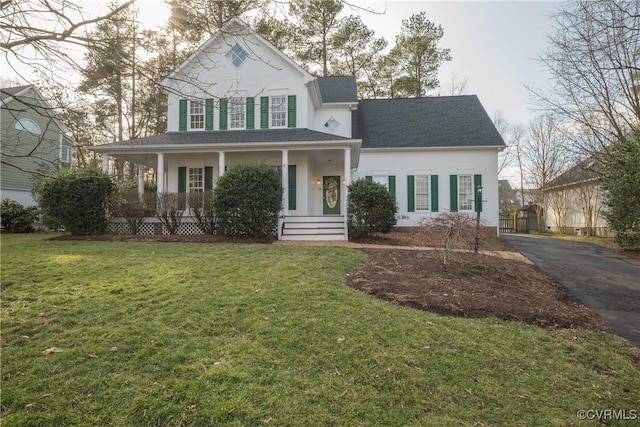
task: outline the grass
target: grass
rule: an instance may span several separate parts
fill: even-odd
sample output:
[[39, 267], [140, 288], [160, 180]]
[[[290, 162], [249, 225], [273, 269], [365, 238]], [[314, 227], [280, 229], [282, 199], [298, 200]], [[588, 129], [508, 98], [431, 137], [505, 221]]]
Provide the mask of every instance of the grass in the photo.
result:
[[[458, 425], [596, 425], [591, 421], [579, 421], [576, 411], [606, 409], [637, 410], [640, 399], [638, 352], [613, 335], [582, 330], [550, 331], [518, 323], [493, 319], [471, 320], [445, 317], [389, 304], [346, 287], [344, 276], [366, 259], [363, 253], [347, 248], [228, 244], [144, 243], [45, 241], [43, 235], [2, 235], [2, 384], [1, 421], [3, 426], [70, 425], [156, 426], [267, 425], [289, 426]], [[64, 351], [43, 355], [52, 346]]]
[[622, 249], [615, 242], [613, 237], [590, 236], [586, 236], [571, 234], [550, 233], [546, 232], [542, 233], [538, 232], [530, 232], [533, 234], [565, 240], [580, 242], [589, 243], [615, 250]]

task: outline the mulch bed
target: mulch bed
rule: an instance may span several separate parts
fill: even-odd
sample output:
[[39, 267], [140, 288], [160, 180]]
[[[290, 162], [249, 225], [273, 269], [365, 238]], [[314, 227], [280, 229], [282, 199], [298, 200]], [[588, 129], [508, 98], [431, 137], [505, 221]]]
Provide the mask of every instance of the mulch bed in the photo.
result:
[[[582, 304], [568, 293], [557, 281], [539, 270], [514, 251], [508, 243], [495, 237], [495, 230], [484, 230], [480, 243], [481, 254], [467, 251], [474, 246], [471, 239], [454, 241], [448, 265], [444, 264], [441, 250], [410, 250], [399, 248], [373, 248], [361, 249], [370, 256], [363, 265], [346, 276], [348, 285], [358, 290], [397, 304], [441, 314], [469, 318], [497, 317], [501, 319], [518, 321], [546, 328], [585, 328], [598, 331], [606, 330], [605, 324], [596, 311]], [[436, 230], [428, 230], [423, 227], [397, 228], [390, 233], [357, 240], [356, 242], [374, 245], [442, 248], [443, 236]], [[139, 236], [124, 235], [72, 236], [64, 235], [53, 239], [60, 240], [142, 241], [223, 243], [270, 243], [274, 240], [260, 240], [219, 235], [179, 236], [175, 235]]]

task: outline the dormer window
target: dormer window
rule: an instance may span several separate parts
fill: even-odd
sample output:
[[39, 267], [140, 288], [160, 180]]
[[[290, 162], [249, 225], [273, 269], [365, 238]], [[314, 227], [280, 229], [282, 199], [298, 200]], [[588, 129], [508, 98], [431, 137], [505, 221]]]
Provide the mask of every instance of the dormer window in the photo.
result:
[[237, 44], [226, 54], [227, 59], [237, 68], [238, 68], [244, 63], [248, 56], [244, 49]]

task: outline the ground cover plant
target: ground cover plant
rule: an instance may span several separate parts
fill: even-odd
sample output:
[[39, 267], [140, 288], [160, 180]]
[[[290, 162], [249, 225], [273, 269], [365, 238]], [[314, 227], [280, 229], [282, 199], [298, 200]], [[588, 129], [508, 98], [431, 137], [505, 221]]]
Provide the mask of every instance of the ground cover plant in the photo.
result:
[[84, 241], [50, 241], [39, 235], [3, 235], [1, 240], [2, 268], [2, 425], [202, 425], [580, 425], [576, 411], [611, 408], [631, 411], [640, 399], [639, 354], [614, 335], [582, 329], [548, 329], [494, 318], [468, 319], [442, 316], [385, 302], [347, 287], [344, 278], [368, 258], [362, 251], [346, 248], [246, 244]]

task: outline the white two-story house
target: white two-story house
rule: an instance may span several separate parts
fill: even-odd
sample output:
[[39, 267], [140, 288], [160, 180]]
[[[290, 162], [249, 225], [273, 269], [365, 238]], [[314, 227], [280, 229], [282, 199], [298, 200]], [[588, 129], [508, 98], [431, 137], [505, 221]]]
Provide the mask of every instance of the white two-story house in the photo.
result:
[[276, 166], [281, 173], [284, 196], [279, 237], [283, 239], [346, 239], [346, 215], [347, 187], [353, 180], [364, 178], [383, 183], [395, 196], [399, 207], [398, 226], [410, 226], [447, 211], [475, 212], [475, 189], [482, 187], [481, 219], [486, 226], [497, 227], [498, 219], [497, 153], [504, 148], [504, 142], [476, 96], [358, 100], [354, 76], [314, 77], [240, 20], [234, 18], [215, 34], [161, 83], [168, 93], [168, 132], [162, 135], [92, 147], [103, 156], [106, 171], [110, 156], [131, 161], [157, 170], [157, 192], [198, 192], [211, 190], [226, 168], [238, 163], [259, 162]]

